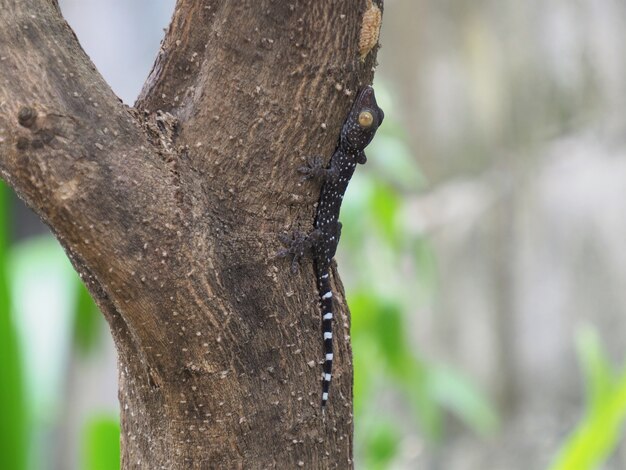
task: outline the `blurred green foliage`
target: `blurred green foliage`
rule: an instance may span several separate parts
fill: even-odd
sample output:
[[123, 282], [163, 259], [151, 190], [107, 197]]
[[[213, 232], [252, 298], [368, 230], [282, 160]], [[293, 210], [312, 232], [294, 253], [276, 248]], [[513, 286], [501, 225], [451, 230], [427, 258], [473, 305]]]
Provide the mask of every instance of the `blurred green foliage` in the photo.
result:
[[12, 305], [8, 283], [9, 279], [7, 266], [8, 262], [10, 223], [9, 192], [7, 187], [0, 180], [0, 361], [1, 365], [0, 370], [0, 458], [3, 468], [18, 470], [25, 469], [27, 465], [27, 458], [28, 440], [27, 436], [28, 420], [24, 398], [22, 363], [12, 312]]
[[116, 416], [106, 415], [95, 415], [87, 421], [83, 435], [82, 450], [82, 463], [81, 468], [84, 470], [118, 470], [120, 467], [120, 429], [118, 420]]
[[399, 450], [400, 435], [394, 423], [389, 421], [384, 420], [378, 423], [378, 424], [369, 437], [368, 445], [369, 449], [366, 462], [367, 467], [374, 470], [383, 470], [387, 468]]
[[[59, 415], [66, 386], [64, 379], [72, 358], [77, 355], [84, 357], [95, 352], [104, 322], [82, 282], [71, 267], [59, 244], [50, 236], [32, 238], [16, 243], [10, 243], [11, 219], [9, 211], [12, 192], [0, 181], [0, 362], [0, 469], [19, 470], [49, 468], [53, 465], [45, 454], [50, 445], [50, 430], [62, 426], [63, 416]], [[119, 426], [117, 417], [94, 416], [85, 423], [81, 451], [81, 469], [119, 470]], [[46, 310], [34, 312], [34, 323], [27, 318], [15, 316], [17, 303], [23, 308], [45, 305]], [[43, 335], [67, 338], [69, 347], [50, 348], [59, 341], [39, 343]], [[13, 299], [23, 301], [12, 303], [12, 292], [18, 296]], [[32, 358], [44, 354], [45, 360]], [[35, 302], [22, 302], [28, 298]]]
[[586, 413], [576, 429], [564, 444], [550, 470], [589, 470], [597, 468], [606, 460], [615, 449], [622, 435], [626, 421], [626, 366], [622, 366], [621, 370], [616, 370], [611, 364], [602, 346], [597, 332], [588, 326], [581, 330], [577, 338], [578, 354], [584, 372], [587, 400]]

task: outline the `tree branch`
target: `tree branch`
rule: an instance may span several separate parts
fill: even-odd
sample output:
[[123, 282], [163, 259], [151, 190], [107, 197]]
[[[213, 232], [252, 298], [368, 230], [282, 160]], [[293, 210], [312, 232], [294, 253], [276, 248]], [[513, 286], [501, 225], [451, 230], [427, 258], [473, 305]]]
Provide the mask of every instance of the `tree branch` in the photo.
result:
[[123, 106], [98, 74], [51, 0], [0, 0], [0, 170], [3, 177], [53, 229], [108, 319], [119, 353], [124, 468], [292, 467], [302, 461], [311, 468], [352, 466], [352, 373], [347, 310], [338, 278], [337, 352], [334, 392], [325, 421], [319, 408], [321, 343], [319, 310], [311, 264], [303, 266], [298, 276], [290, 277], [288, 266], [276, 259], [279, 232], [311, 225], [319, 188], [299, 182], [296, 170], [309, 154], [330, 155], [336, 144], [340, 127], [358, 88], [371, 81], [375, 52], [360, 60], [359, 34], [367, 0], [303, 2], [179, 0], [157, 61], [136, 105], [138, 112]]

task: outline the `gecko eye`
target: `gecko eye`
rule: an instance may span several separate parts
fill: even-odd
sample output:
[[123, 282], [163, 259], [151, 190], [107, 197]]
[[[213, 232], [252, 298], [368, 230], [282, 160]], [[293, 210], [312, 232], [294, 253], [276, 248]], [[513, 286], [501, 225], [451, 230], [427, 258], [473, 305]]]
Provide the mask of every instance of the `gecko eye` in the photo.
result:
[[359, 114], [358, 118], [358, 122], [359, 124], [362, 128], [368, 128], [372, 126], [374, 119], [373, 114], [369, 111], [363, 111]]

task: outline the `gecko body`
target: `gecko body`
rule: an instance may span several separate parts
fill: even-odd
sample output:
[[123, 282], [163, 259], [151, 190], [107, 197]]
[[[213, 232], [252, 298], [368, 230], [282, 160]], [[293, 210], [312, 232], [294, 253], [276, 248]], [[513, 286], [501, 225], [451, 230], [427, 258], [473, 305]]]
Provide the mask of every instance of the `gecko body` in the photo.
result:
[[310, 159], [308, 166], [299, 169], [306, 179], [319, 179], [323, 182], [315, 220], [315, 230], [307, 235], [297, 232], [289, 239], [283, 238], [283, 242], [289, 244], [289, 248], [279, 253], [284, 256], [289, 254], [293, 257], [292, 271], [296, 271], [298, 261], [308, 250], [312, 251], [321, 305], [324, 354], [322, 393], [322, 408], [327, 404], [332, 374], [333, 356], [333, 335], [332, 330], [333, 312], [332, 291], [330, 281], [330, 267], [337, 248], [341, 233], [341, 224], [338, 220], [344, 195], [357, 164], [364, 164], [366, 160], [364, 149], [371, 141], [384, 118], [384, 112], [378, 107], [372, 87], [368, 86], [360, 91], [342, 127], [339, 142], [328, 166], [324, 168], [320, 158]]

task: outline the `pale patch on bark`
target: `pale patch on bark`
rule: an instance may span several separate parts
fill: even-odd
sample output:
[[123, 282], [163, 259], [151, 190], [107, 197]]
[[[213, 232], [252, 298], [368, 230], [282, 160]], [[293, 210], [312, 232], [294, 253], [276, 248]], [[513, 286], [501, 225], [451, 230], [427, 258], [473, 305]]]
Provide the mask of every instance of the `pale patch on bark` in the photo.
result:
[[378, 43], [379, 36], [382, 19], [382, 13], [380, 9], [372, 0], [368, 0], [368, 6], [363, 16], [359, 44], [359, 51], [361, 60], [364, 60], [368, 54]]

